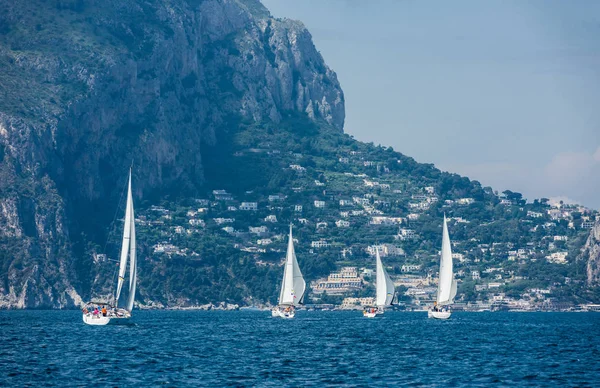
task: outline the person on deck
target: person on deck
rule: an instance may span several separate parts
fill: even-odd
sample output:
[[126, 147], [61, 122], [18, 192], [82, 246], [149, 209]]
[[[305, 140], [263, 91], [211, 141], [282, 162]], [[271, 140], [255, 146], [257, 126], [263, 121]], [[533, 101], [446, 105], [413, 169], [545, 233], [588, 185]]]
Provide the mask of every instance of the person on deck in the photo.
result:
[[106, 317], [107, 315], [107, 310], [105, 306], [103, 306], [101, 312], [102, 310], [102, 315]]

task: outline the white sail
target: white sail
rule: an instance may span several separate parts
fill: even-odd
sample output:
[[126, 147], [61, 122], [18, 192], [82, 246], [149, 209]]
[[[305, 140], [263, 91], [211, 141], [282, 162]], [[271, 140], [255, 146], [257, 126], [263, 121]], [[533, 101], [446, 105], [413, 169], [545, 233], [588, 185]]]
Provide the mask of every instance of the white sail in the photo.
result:
[[127, 200], [124, 223], [123, 235], [120, 259], [118, 279], [117, 288], [115, 296], [115, 304], [117, 304], [119, 299], [124, 280], [125, 273], [126, 269], [128, 252], [130, 247], [131, 234], [132, 214], [133, 207], [132, 204], [131, 181], [131, 171], [130, 169], [129, 178]]
[[444, 214], [443, 231], [442, 246], [440, 263], [439, 278], [437, 297], [437, 304], [441, 306], [451, 304], [456, 294], [456, 282], [453, 276], [453, 264], [452, 259], [451, 244], [448, 231], [446, 218]]
[[283, 278], [279, 299], [279, 305], [292, 305], [296, 306], [302, 303], [306, 286], [296, 258], [293, 242], [292, 232], [292, 228], [290, 224], [289, 239]]
[[395, 288], [393, 283], [390, 277], [387, 273], [381, 261], [378, 249], [376, 251], [376, 304], [378, 307], [382, 307], [391, 305], [394, 296]]
[[130, 213], [131, 217], [130, 228], [130, 259], [129, 292], [126, 309], [131, 312], [132, 311], [135, 298], [136, 289], [137, 271], [136, 243], [135, 224], [135, 218], [134, 214], [133, 201], [130, 201]]
[[450, 296], [450, 303], [453, 303], [455, 297], [457, 293], [457, 283], [456, 279], [453, 279], [452, 284], [452, 286]]

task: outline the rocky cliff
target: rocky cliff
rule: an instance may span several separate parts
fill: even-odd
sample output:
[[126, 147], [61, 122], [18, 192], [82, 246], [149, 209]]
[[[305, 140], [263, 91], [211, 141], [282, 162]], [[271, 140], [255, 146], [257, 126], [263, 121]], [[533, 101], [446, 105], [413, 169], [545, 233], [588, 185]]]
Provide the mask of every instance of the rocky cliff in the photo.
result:
[[233, 130], [239, 121], [277, 122], [292, 112], [326, 123], [342, 132], [344, 121], [344, 97], [334, 72], [328, 68], [313, 44], [309, 33], [300, 22], [274, 19], [257, 0], [36, 0], [19, 2], [0, 0], [0, 265], [0, 307], [66, 307], [78, 304], [82, 295], [88, 297], [92, 260], [85, 255], [87, 243], [103, 238], [124, 184], [128, 165], [134, 164], [135, 195], [138, 199], [170, 193], [193, 193], [205, 184], [204, 150], [218, 146], [218, 139]]
[[582, 249], [582, 257], [587, 263], [587, 282], [589, 286], [596, 286], [600, 285], [600, 223], [597, 223], [592, 229], [586, 243]]

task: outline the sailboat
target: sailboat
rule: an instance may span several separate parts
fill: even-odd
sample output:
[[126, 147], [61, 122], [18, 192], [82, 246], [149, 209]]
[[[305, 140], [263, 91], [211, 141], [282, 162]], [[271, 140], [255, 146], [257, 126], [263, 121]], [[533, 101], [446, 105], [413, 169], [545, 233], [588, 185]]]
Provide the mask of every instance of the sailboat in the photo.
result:
[[447, 306], [451, 305], [453, 302], [457, 292], [457, 284], [453, 274], [453, 264], [451, 248], [451, 244], [449, 236], [446, 218], [444, 214], [442, 246], [440, 263], [438, 289], [437, 292], [436, 300], [433, 307], [428, 310], [428, 318], [447, 319], [451, 316], [451, 312]]
[[[89, 325], [102, 325], [124, 323], [127, 319], [131, 318], [131, 312], [133, 308], [136, 290], [137, 271], [136, 248], [135, 221], [131, 185], [131, 168], [130, 170], [124, 224], [118, 278], [113, 304], [107, 303], [99, 303], [89, 302], [83, 309], [83, 321]], [[125, 278], [125, 274], [128, 262], [129, 260], [129, 294], [126, 301], [125, 308], [118, 308], [118, 304]]]
[[306, 283], [303, 277], [298, 264], [295, 253], [292, 234], [292, 225], [290, 225], [289, 238], [283, 277], [278, 304], [272, 311], [272, 317], [278, 317], [288, 319], [294, 318], [295, 314], [295, 307], [302, 304], [306, 288]]
[[394, 297], [395, 287], [393, 282], [384, 267], [380, 258], [379, 251], [380, 250], [376, 249], [376, 290], [375, 307], [368, 307], [363, 311], [363, 315], [368, 318], [373, 318], [377, 315], [380, 315], [384, 313], [384, 308], [390, 306]]

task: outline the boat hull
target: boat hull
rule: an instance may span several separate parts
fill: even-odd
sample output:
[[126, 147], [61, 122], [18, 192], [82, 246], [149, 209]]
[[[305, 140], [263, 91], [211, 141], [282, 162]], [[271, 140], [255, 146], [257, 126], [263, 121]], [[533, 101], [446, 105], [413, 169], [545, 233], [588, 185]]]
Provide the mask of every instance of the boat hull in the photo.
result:
[[290, 311], [286, 311], [283, 309], [278, 308], [274, 308], [271, 312], [273, 318], [291, 319], [295, 317], [295, 310], [291, 309]]
[[105, 316], [101, 314], [97, 314], [95, 315], [89, 311], [82, 314], [82, 318], [83, 322], [89, 325], [101, 326], [108, 325], [126, 325], [130, 323], [131, 313], [123, 309], [119, 309], [115, 312], [111, 311]]
[[89, 314], [83, 314], [83, 322], [89, 325], [95, 325], [100, 326], [107, 325], [110, 323], [111, 319], [110, 317], [99, 315], [93, 316], [95, 315]]
[[363, 316], [367, 318], [374, 318], [378, 316], [380, 316], [384, 314], [384, 310], [379, 308], [378, 308], [373, 311], [365, 310], [363, 310]]
[[451, 314], [451, 312], [449, 311], [436, 311], [428, 310], [428, 318], [439, 319], [443, 320], [448, 319], [450, 318]]

